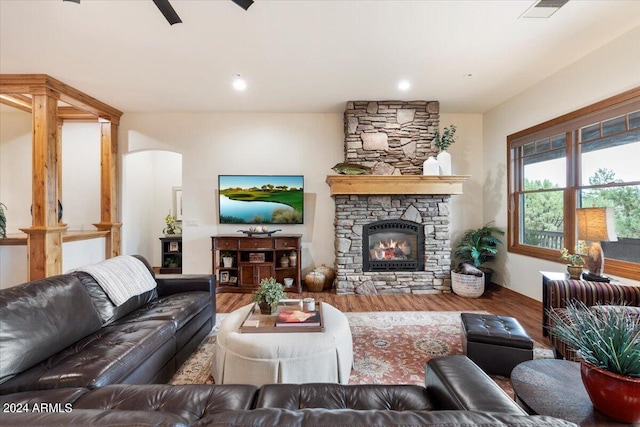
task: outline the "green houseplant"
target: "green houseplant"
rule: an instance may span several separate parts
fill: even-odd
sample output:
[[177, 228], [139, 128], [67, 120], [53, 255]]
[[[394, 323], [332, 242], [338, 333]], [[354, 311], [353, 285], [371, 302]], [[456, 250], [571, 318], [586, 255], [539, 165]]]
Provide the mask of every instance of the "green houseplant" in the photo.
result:
[[221, 253], [221, 257], [223, 262], [223, 267], [226, 268], [232, 268], [233, 266], [234, 261], [235, 257], [235, 253], [229, 251], [225, 251]]
[[164, 259], [164, 266], [168, 268], [176, 268], [180, 267], [180, 261], [178, 257], [177, 256], [169, 255], [171, 256], [166, 256]]
[[450, 145], [451, 145], [455, 142], [457, 137], [455, 135], [456, 130], [457, 130], [456, 126], [452, 124], [448, 127], [445, 127], [443, 132], [444, 133], [440, 134], [439, 130], [436, 130], [435, 135], [433, 141], [434, 145], [438, 148], [439, 151], [446, 151]]
[[564, 312], [548, 311], [551, 326], [549, 332], [573, 348], [581, 359], [581, 375], [585, 386], [594, 406], [602, 412], [617, 420], [629, 423], [640, 422], [640, 308], [628, 306], [607, 306], [597, 305], [590, 308], [580, 301], [570, 301]]
[[456, 133], [456, 126], [452, 124], [448, 128], [446, 126], [442, 134], [437, 129], [432, 143], [438, 148], [439, 152], [436, 157], [438, 162], [439, 172], [442, 175], [451, 175], [451, 155], [446, 151], [456, 140], [455, 131]]
[[181, 229], [178, 225], [176, 220], [174, 216], [170, 214], [165, 215], [165, 222], [166, 226], [163, 230], [164, 235], [176, 235], [181, 233]]
[[580, 279], [582, 271], [585, 261], [581, 254], [585, 252], [586, 249], [584, 241], [580, 241], [576, 249], [576, 253], [571, 254], [566, 247], [561, 250], [561, 259], [568, 261], [567, 270], [570, 274], [570, 278], [575, 279]]
[[492, 221], [479, 228], [466, 231], [459, 241], [455, 249], [454, 256], [459, 263], [466, 263], [471, 264], [478, 269], [482, 270], [485, 276], [485, 285], [491, 282], [491, 277], [494, 270], [483, 264], [494, 260], [503, 242], [494, 235], [505, 235], [504, 231], [492, 225]]
[[275, 278], [271, 277], [269, 278], [262, 279], [258, 288], [252, 295], [252, 301], [257, 302], [263, 314], [273, 314], [276, 310], [279, 301], [285, 297], [284, 289], [283, 285], [277, 282]]

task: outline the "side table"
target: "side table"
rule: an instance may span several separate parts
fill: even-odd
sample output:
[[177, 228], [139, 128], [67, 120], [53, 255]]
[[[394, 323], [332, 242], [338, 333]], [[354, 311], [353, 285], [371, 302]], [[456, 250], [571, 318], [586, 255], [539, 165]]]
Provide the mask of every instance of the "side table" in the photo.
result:
[[515, 395], [515, 400], [524, 410], [533, 415], [547, 415], [573, 422], [582, 426], [627, 426], [627, 424], [620, 423], [601, 413], [594, 408], [582, 382], [579, 363], [564, 360], [552, 359], [539, 359], [521, 363], [514, 368], [511, 374], [511, 380]]

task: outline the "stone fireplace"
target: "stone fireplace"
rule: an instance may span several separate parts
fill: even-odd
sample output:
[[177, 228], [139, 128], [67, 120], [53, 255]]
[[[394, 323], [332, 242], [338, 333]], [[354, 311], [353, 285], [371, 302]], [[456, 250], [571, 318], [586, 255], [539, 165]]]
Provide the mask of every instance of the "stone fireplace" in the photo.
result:
[[462, 183], [467, 176], [421, 176], [423, 161], [438, 151], [430, 143], [439, 124], [439, 104], [434, 101], [355, 101], [347, 103], [345, 114], [345, 161], [370, 166], [374, 175], [331, 175], [327, 177], [335, 203], [336, 290], [338, 294], [369, 293], [410, 293], [421, 294], [450, 292], [450, 271], [451, 253], [449, 235], [449, 202], [452, 194], [462, 194]]

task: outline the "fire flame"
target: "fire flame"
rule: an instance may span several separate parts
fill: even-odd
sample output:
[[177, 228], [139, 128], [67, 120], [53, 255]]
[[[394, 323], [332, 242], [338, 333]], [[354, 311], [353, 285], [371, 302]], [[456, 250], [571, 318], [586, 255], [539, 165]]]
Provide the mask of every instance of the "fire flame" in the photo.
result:
[[390, 240], [379, 241], [370, 251], [370, 255], [371, 259], [379, 260], [386, 259], [384, 260], [399, 259], [407, 259], [407, 255], [409, 255], [411, 251], [410, 245], [406, 241], [389, 239]]

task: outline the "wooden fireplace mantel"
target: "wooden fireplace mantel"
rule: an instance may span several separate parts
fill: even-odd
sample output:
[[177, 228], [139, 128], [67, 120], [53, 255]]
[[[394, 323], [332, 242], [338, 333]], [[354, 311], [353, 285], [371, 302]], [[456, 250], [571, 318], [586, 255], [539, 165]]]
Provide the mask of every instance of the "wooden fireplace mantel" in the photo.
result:
[[463, 194], [463, 183], [471, 176], [467, 175], [354, 175], [327, 175], [326, 182], [330, 187], [331, 196], [340, 195], [396, 195], [400, 194], [413, 195], [454, 195]]

